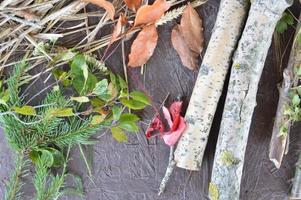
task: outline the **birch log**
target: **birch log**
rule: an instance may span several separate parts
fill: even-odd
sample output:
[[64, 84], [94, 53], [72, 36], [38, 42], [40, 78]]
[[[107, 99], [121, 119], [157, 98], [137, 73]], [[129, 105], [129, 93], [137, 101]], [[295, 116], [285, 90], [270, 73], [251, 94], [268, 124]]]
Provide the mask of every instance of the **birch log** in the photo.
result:
[[[273, 128], [272, 136], [270, 144], [269, 155], [270, 160], [274, 163], [277, 168], [281, 168], [280, 167], [284, 154], [286, 154], [288, 149], [288, 145], [289, 141], [288, 138], [290, 127], [293, 122], [289, 118], [289, 116], [284, 113], [287, 106], [290, 105], [291, 100], [289, 96], [289, 92], [292, 86], [297, 84], [295, 80], [294, 67], [301, 66], [301, 45], [297, 42], [294, 43], [290, 55], [288, 65], [286, 69], [284, 69], [283, 76], [283, 82], [279, 90], [279, 97], [277, 110]], [[300, 25], [297, 26], [294, 42], [297, 38], [300, 33]], [[301, 16], [300, 14], [299, 20], [301, 20]]]
[[246, 146], [253, 113], [256, 103], [256, 96], [258, 88], [258, 84], [261, 76], [268, 50], [271, 43], [272, 37], [276, 24], [281, 17], [284, 10], [292, 4], [293, 0], [254, 0], [251, 6], [245, 28], [234, 56], [227, 95], [218, 139], [214, 161], [210, 186], [209, 190], [216, 192], [208, 195], [218, 197], [219, 200], [239, 200], [240, 186]]
[[185, 118], [187, 123], [187, 128], [180, 139], [175, 154], [175, 161], [177, 167], [193, 170], [198, 170], [201, 165], [202, 160], [212, 122], [223, 87], [226, 75], [230, 65], [231, 58], [240, 36], [248, 9], [250, 0], [222, 0], [219, 9], [214, 29], [205, 54], [194, 88]]
[[290, 199], [293, 200], [300, 200], [301, 198], [301, 152], [299, 155], [299, 158], [296, 165], [296, 169], [294, 178], [293, 182], [293, 186], [291, 191], [291, 195]]

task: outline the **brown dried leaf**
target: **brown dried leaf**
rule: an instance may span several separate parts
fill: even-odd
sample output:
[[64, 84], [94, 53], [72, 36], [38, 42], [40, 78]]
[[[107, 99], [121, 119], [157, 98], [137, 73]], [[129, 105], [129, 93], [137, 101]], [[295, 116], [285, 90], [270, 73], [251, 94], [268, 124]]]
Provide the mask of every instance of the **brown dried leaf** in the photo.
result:
[[123, 26], [125, 26], [127, 24], [127, 20], [124, 14], [122, 12], [119, 17], [118, 21], [114, 28], [111, 39], [110, 43], [112, 43], [121, 35]]
[[143, 28], [141, 32], [138, 34], [131, 47], [131, 52], [129, 56], [129, 61], [128, 65], [132, 67], [138, 67], [146, 63], [153, 53], [157, 44], [158, 38], [158, 34], [155, 25], [151, 25]]
[[128, 8], [129, 8], [134, 11], [136, 11], [140, 8], [142, 0], [124, 0], [124, 1]]
[[183, 65], [192, 70], [196, 69], [198, 66], [198, 54], [192, 51], [188, 46], [180, 29], [179, 25], [177, 25], [172, 29], [171, 39], [173, 46], [179, 55]]
[[115, 9], [112, 3], [108, 1], [104, 0], [82, 0], [82, 1], [94, 4], [106, 10], [107, 13], [111, 20], [114, 20], [115, 10]]
[[171, 4], [165, 0], [157, 0], [151, 5], [145, 5], [140, 7], [137, 12], [135, 20], [134, 25], [135, 26], [150, 24], [154, 23], [161, 18], [161, 17], [164, 13], [166, 11], [170, 8]]
[[195, 9], [189, 3], [184, 10], [181, 20], [180, 26], [180, 30], [189, 48], [196, 53], [199, 54], [202, 52], [204, 43], [204, 37], [202, 24], [202, 20], [199, 16]]

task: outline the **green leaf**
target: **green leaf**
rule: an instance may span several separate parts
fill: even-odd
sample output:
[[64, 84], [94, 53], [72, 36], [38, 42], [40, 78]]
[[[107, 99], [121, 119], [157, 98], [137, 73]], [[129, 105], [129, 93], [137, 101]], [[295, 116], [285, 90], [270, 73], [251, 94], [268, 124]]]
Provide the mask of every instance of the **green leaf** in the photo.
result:
[[296, 94], [293, 96], [292, 103], [294, 106], [295, 106], [299, 105], [301, 100], [298, 94]]
[[120, 117], [119, 121], [120, 123], [123, 122], [135, 122], [139, 121], [140, 118], [136, 115], [134, 114], [128, 113], [124, 113], [126, 114], [122, 114]]
[[57, 109], [54, 109], [51, 111], [50, 112], [52, 116], [57, 117], [65, 117], [74, 116], [73, 109], [71, 108], [61, 108]]
[[71, 69], [73, 72], [75, 74], [79, 76], [81, 74], [83, 75], [85, 82], [85, 84], [88, 78], [89, 71], [88, 70], [88, 66], [86, 62], [85, 57], [81, 54], [77, 54], [73, 59], [71, 65]]
[[144, 103], [140, 103], [142, 102], [131, 99], [122, 98], [121, 100], [120, 98], [120, 102], [127, 107], [134, 110], [138, 110], [142, 109], [146, 107], [146, 104]]
[[128, 140], [126, 135], [122, 130], [121, 128], [117, 127], [113, 127], [112, 129], [111, 127], [112, 134], [115, 139], [119, 142], [127, 142], [127, 140]]
[[139, 131], [139, 127], [133, 122], [123, 122], [119, 124], [118, 127], [122, 128], [124, 130], [131, 132], [137, 132]]
[[96, 85], [93, 91], [93, 94], [100, 96], [103, 95], [107, 93], [108, 85], [108, 80], [106, 79], [104, 79], [102, 80], [97, 83], [96, 84]]
[[85, 81], [83, 77], [84, 76], [75, 77], [73, 80], [73, 86], [79, 94], [83, 96], [87, 94], [92, 91], [95, 87], [95, 86], [98, 81], [96, 76], [91, 73], [89, 73], [88, 78], [85, 85]]
[[119, 119], [121, 114], [123, 110], [122, 107], [121, 107], [114, 105], [112, 109], [113, 117], [114, 121], [120, 120]]
[[48, 147], [46, 148], [45, 149], [45, 150], [51, 153], [53, 158], [53, 161], [51, 166], [55, 167], [59, 167], [63, 165], [65, 161], [65, 160], [64, 156], [62, 152], [54, 148]]
[[131, 97], [135, 100], [145, 104], [150, 105], [151, 101], [150, 100], [143, 92], [138, 91], [134, 91], [130, 93], [130, 97]]
[[294, 19], [292, 15], [288, 13], [285, 12], [282, 17], [278, 22], [276, 26], [276, 31], [279, 33], [283, 33], [287, 30], [289, 25], [293, 25], [294, 23]]
[[48, 168], [49, 166], [49, 168], [53, 166], [54, 160], [53, 154], [48, 150], [44, 149], [41, 149], [42, 154], [41, 156], [46, 158], [44, 159], [48, 161], [47, 162], [46, 164]]
[[94, 125], [100, 124], [100, 123], [104, 121], [105, 117], [106, 116], [100, 115], [96, 115], [92, 117], [91, 124]]
[[34, 162], [34, 165], [37, 161], [40, 155], [39, 151], [33, 150], [29, 153], [29, 157], [33, 164]]
[[128, 87], [128, 85], [124, 79], [119, 75], [117, 76], [118, 78], [118, 84], [119, 82], [118, 86], [119, 86], [121, 90], [127, 89]]
[[101, 107], [105, 105], [106, 103], [98, 98], [93, 98], [89, 101], [91, 101], [91, 105], [94, 107]]
[[80, 96], [82, 97], [71, 97], [71, 100], [76, 101], [80, 103], [86, 103], [90, 101], [88, 97], [84, 96]]
[[13, 110], [17, 113], [23, 115], [34, 116], [36, 115], [36, 111], [34, 107], [30, 106], [25, 106], [21, 107], [13, 107]]
[[219, 198], [219, 192], [217, 187], [214, 183], [210, 182], [209, 185], [209, 196], [210, 200], [218, 200]]

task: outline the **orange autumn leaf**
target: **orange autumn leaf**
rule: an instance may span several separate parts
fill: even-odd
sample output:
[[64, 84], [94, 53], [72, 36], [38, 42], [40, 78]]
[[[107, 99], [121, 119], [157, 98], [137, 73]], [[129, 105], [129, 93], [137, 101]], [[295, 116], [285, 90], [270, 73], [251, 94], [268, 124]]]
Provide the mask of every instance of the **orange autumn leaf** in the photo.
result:
[[136, 11], [140, 8], [142, 0], [124, 0], [124, 2], [127, 6], [128, 8], [134, 11]]
[[198, 57], [199, 55], [191, 50], [188, 46], [180, 29], [179, 25], [177, 25], [173, 28], [172, 32], [171, 37], [172, 44], [175, 49], [179, 55], [183, 65], [192, 70], [196, 69], [198, 66]]
[[146, 5], [142, 6], [138, 9], [134, 23], [135, 28], [136, 27], [140, 25], [143, 25], [155, 23], [158, 20], [163, 16], [164, 12], [168, 10], [170, 8], [171, 4], [165, 0], [157, 0], [151, 5]]
[[158, 38], [158, 34], [155, 25], [151, 25], [143, 28], [141, 32], [138, 34], [131, 47], [131, 52], [129, 56], [129, 60], [128, 65], [132, 67], [138, 67], [146, 63], [153, 53], [157, 44]]
[[81, 0], [85, 2], [91, 3], [100, 7], [106, 10], [107, 13], [111, 20], [114, 20], [115, 10], [115, 9], [112, 3], [108, 1], [104, 0]]
[[204, 37], [202, 24], [202, 20], [199, 16], [196, 10], [190, 5], [192, 4], [188, 4], [184, 10], [182, 16], [180, 24], [180, 29], [187, 44], [190, 49], [196, 53], [199, 54], [202, 52], [204, 43]]
[[111, 43], [112, 43], [120, 36], [122, 32], [122, 28], [127, 24], [127, 20], [124, 14], [122, 12], [119, 17], [118, 21], [114, 28], [110, 42]]

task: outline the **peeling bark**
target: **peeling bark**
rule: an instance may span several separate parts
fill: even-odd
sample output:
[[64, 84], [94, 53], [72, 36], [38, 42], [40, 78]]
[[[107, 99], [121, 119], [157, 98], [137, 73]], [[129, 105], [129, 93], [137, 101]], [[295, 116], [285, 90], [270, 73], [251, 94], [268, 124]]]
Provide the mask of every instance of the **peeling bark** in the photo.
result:
[[[270, 160], [274, 163], [277, 168], [281, 168], [280, 167], [284, 154], [286, 154], [288, 150], [288, 142], [289, 144], [288, 136], [290, 128], [292, 123], [287, 115], [284, 114], [286, 106], [290, 104], [291, 100], [289, 96], [289, 92], [292, 86], [294, 86], [298, 83], [294, 83], [294, 67], [301, 65], [301, 46], [296, 41], [293, 46], [291, 51], [287, 68], [283, 71], [283, 82], [279, 90], [279, 97], [277, 110], [273, 128], [272, 136], [270, 144], [269, 155]], [[300, 24], [296, 30], [295, 38], [297, 39], [300, 28]], [[281, 134], [281, 129], [285, 128], [287, 130], [286, 134]], [[301, 20], [301, 16], [300, 14], [299, 20]]]
[[180, 139], [175, 154], [175, 161], [177, 167], [193, 170], [198, 170], [201, 165], [203, 156], [211, 126], [218, 102], [221, 95], [226, 75], [230, 65], [231, 58], [238, 41], [245, 19], [247, 11], [249, 7], [249, 0], [222, 0], [220, 6], [214, 29], [205, 54], [191, 98], [185, 118], [187, 123], [187, 128]]
[[[211, 180], [212, 184], [216, 185], [219, 195], [219, 200], [239, 200], [241, 178], [243, 169], [244, 159], [248, 136], [250, 128], [253, 112], [256, 105], [256, 96], [258, 88], [258, 84], [261, 76], [268, 50], [271, 43], [272, 37], [276, 24], [281, 17], [284, 10], [292, 4], [293, 0], [257, 0], [252, 3], [248, 19], [233, 60], [228, 90], [218, 139], [215, 156]], [[231, 155], [233, 162], [229, 165], [225, 165], [222, 161], [222, 155], [226, 152]]]

